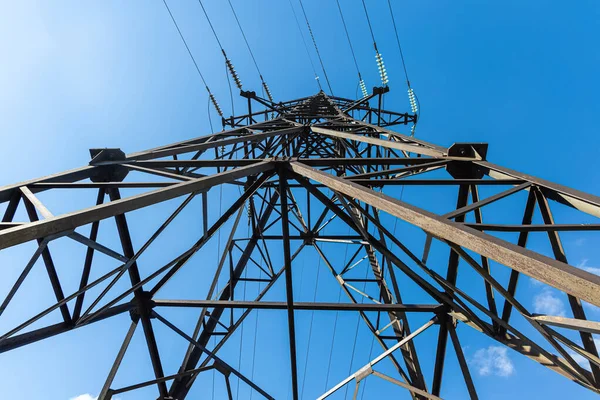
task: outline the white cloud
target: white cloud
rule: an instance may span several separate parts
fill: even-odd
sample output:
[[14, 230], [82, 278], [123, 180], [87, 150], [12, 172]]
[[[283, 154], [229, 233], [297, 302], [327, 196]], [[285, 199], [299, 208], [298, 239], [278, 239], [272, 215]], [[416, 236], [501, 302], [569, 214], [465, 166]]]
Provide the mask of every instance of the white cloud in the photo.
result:
[[587, 262], [590, 260], [583, 258], [585, 259], [581, 259], [583, 260], [577, 264], [576, 267], [581, 268], [585, 268], [587, 266]]
[[577, 353], [572, 352], [568, 354], [581, 366], [584, 367], [589, 367], [589, 362], [586, 358], [581, 355]]
[[497, 346], [490, 346], [487, 348], [478, 349], [474, 354], [470, 362], [476, 369], [479, 375], [484, 376], [495, 375], [505, 377], [511, 376], [515, 371], [514, 366], [507, 353], [508, 349], [509, 348]]
[[563, 301], [558, 297], [553, 294], [548, 288], [534, 297], [533, 302], [534, 309], [535, 313], [551, 315], [556, 316], [565, 316], [565, 309]]
[[584, 267], [583, 269], [586, 271], [596, 275], [600, 275], [600, 268], [596, 267]]
[[98, 398], [97, 396], [93, 397], [92, 395], [88, 394], [82, 394], [80, 395], [72, 398], [69, 400], [97, 400]]
[[532, 286], [537, 286], [535, 287], [542, 286], [543, 283], [535, 279], [530, 277], [529, 280], [529, 281]]
[[590, 259], [584, 258], [577, 265], [576, 263], [576, 267], [596, 275], [600, 275], [600, 268], [588, 266], [588, 262], [589, 260]]

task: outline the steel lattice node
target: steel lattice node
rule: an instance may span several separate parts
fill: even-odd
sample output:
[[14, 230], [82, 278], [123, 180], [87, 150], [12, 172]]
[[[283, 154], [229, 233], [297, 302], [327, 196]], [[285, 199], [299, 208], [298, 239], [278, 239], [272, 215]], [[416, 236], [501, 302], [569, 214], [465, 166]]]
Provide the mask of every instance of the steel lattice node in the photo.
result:
[[[160, 400], [194, 398], [207, 375], [220, 380], [223, 399], [251, 393], [269, 399], [287, 396], [327, 398], [340, 390], [367, 390], [382, 383], [416, 399], [436, 399], [444, 395], [442, 382], [459, 377], [471, 398], [477, 398], [476, 385], [460, 341], [462, 333], [470, 330], [556, 373], [594, 392], [600, 392], [600, 362], [592, 334], [600, 334], [600, 323], [587, 319], [582, 301], [600, 307], [600, 278], [569, 263], [561, 232], [600, 232], [600, 198], [488, 162], [486, 143], [456, 143], [446, 148], [390, 130], [390, 126], [416, 124], [418, 115], [384, 110], [381, 98], [390, 88], [375, 88], [372, 94], [358, 100], [319, 94], [278, 103], [246, 90], [240, 93], [248, 102], [247, 113], [221, 120], [227, 130], [130, 154], [117, 149], [91, 149], [88, 166], [0, 188], [0, 250], [22, 248], [29, 258], [6, 266], [19, 270], [2, 296], [1, 313], [16, 306], [32, 270], [45, 267], [54, 300], [0, 334], [0, 354], [40, 341], [52, 346], [52, 337], [129, 313], [131, 321], [98, 398], [106, 399], [143, 388], [155, 388]], [[356, 331], [370, 335], [367, 342], [357, 333], [353, 347], [342, 351], [360, 353], [352, 366], [328, 362], [338, 342], [311, 323], [315, 314], [333, 316], [350, 313], [357, 317]], [[265, 338], [270, 347], [277, 343], [261, 312], [282, 317], [285, 352], [268, 347], [277, 357], [264, 364], [252, 355], [252, 370], [240, 361], [243, 353], [221, 350], [245, 338]], [[526, 275], [557, 291], [569, 303], [569, 315], [533, 314], [523, 302], [518, 283]], [[131, 341], [142, 340], [149, 355], [152, 373], [147, 380], [117, 387], [115, 377], [122, 372]], [[64, 196], [69, 206], [72, 191], [93, 194], [63, 213], [51, 210], [45, 195]], [[181, 346], [179, 368], [168, 367], [159, 343], [168, 340]], [[82, 259], [70, 252], [67, 267], [57, 253], [65, 241], [84, 250]], [[433, 367], [424, 368], [419, 358], [424, 340], [436, 351]], [[327, 339], [329, 353], [314, 354], [298, 345]], [[171, 309], [191, 313], [194, 322], [188, 327], [174, 322]], [[527, 245], [532, 233], [542, 233], [548, 252]], [[285, 369], [291, 385], [286, 388], [268, 374]], [[332, 368], [345, 374], [342, 380], [324, 380]], [[446, 357], [456, 358], [460, 370], [444, 369]], [[78, 277], [75, 287], [60, 273], [65, 269]], [[300, 268], [306, 268], [310, 290], [303, 286]], [[308, 340], [304, 340], [306, 315], [311, 315]], [[328, 365], [327, 374], [303, 372]], [[43, 325], [48, 314], [60, 322]], [[99, 234], [105, 226], [112, 236]], [[535, 340], [524, 332], [536, 332]], [[355, 335], [345, 326], [344, 334]]]

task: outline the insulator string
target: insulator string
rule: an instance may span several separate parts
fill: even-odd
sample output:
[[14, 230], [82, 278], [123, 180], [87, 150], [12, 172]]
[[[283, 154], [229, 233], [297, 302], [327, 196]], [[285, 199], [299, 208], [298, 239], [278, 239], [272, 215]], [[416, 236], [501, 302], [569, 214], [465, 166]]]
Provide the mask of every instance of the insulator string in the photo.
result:
[[[208, 14], [202, 2], [202, 0], [198, 0], [202, 10], [206, 18], [210, 28], [224, 57], [226, 66], [228, 71], [239, 90], [242, 90], [242, 83], [231, 61], [228, 57], [220, 41]], [[232, 113], [233, 111], [233, 105], [232, 107]]]
[[384, 87], [388, 85], [389, 80], [382, 56], [378, 49], [372, 26], [365, 2], [366, 1], [362, 0], [363, 7], [366, 18], [373, 43], [376, 54], [376, 61], [382, 84]]
[[259, 67], [251, 47], [248, 41], [242, 26], [236, 13], [231, 0], [228, 0], [228, 2], [241, 33], [243, 38], [260, 78], [262, 86], [265, 90], [270, 101], [273, 102], [273, 97], [270, 90], [265, 81], [262, 73]]
[[[388, 6], [390, 13], [395, 34], [397, 44], [400, 55], [405, 77], [407, 83], [408, 91], [409, 102], [411, 107], [411, 111], [415, 114], [419, 111], [420, 105], [417, 97], [411, 85], [409, 77], [401, 44], [393, 11], [392, 5], [390, 0], [388, 0]], [[411, 129], [411, 136], [415, 135], [416, 122]], [[420, 112], [419, 117], [420, 119]]]

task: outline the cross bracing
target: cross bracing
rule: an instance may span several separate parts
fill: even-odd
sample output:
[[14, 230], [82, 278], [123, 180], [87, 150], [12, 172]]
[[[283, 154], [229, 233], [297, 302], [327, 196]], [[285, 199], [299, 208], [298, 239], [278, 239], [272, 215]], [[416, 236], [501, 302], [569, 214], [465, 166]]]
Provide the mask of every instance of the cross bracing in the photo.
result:
[[[377, 380], [410, 398], [443, 398], [443, 381], [453, 372], [444, 367], [449, 358], [456, 362], [468, 394], [477, 399], [476, 384], [465, 355], [463, 336], [477, 333], [595, 392], [600, 389], [600, 361], [592, 334], [600, 333], [600, 323], [587, 320], [583, 303], [600, 306], [600, 277], [569, 264], [561, 236], [573, 232], [592, 234], [600, 229], [600, 198], [487, 162], [486, 143], [456, 143], [447, 149], [391, 130], [392, 126], [416, 123], [416, 115], [382, 110], [381, 97], [387, 88], [376, 88], [371, 95], [358, 101], [320, 94], [279, 104], [244, 91], [249, 110], [244, 115], [223, 119], [224, 131], [131, 154], [115, 149], [91, 149], [89, 166], [1, 188], [0, 254], [18, 249], [29, 254], [24, 265], [12, 265], [11, 286], [3, 293], [0, 315], [19, 309], [20, 323], [2, 328], [0, 353], [41, 341], [50, 346], [54, 336], [110, 320], [130, 318], [99, 398], [121, 397], [136, 390], [153, 390], [160, 399], [185, 399], [210, 374], [218, 378], [219, 398], [233, 398], [236, 393], [252, 393], [259, 398], [281, 398], [269, 376], [285, 370], [291, 398], [309, 398], [318, 387], [320, 398], [367, 393]], [[356, 314], [359, 325], [345, 339], [367, 332], [374, 348], [340, 367], [325, 380], [304, 370], [332, 364], [328, 352], [314, 352], [306, 343], [306, 313]], [[518, 294], [525, 275], [561, 293], [570, 305], [569, 315], [535, 315]], [[233, 349], [245, 329], [274, 342], [277, 333], [287, 346], [277, 365], [259, 361], [250, 368]], [[118, 375], [136, 336], [144, 341], [152, 373], [145, 381], [121, 382]], [[28, 289], [27, 280], [43, 272], [53, 298], [42, 304]], [[182, 355], [178, 365], [165, 365], [164, 340]], [[83, 206], [67, 209], [60, 196], [76, 196]], [[365, 347], [363, 342], [343, 340], [346, 353]], [[70, 257], [57, 257], [58, 250], [73, 249]], [[306, 281], [314, 285], [314, 296], [306, 296]], [[544, 238], [544, 245], [530, 246], [531, 238]], [[26, 316], [17, 302], [27, 302]]]

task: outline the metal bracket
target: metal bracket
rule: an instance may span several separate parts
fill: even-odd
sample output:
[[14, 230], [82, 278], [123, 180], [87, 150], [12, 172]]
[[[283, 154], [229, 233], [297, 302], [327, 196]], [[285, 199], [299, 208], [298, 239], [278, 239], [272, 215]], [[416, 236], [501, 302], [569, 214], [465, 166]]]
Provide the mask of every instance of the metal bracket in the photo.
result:
[[446, 167], [447, 171], [456, 179], [466, 179], [470, 178], [475, 179], [481, 179], [484, 175], [478, 166], [474, 165], [471, 161], [476, 160], [486, 160], [488, 145], [487, 143], [456, 143], [449, 147], [447, 153], [448, 157], [459, 158], [464, 158], [466, 161], [450, 161]]
[[356, 372], [355, 374], [355, 378], [357, 382], [359, 382], [364, 379], [371, 375], [373, 371], [371, 364], [367, 364]]
[[126, 161], [126, 155], [120, 148], [102, 148], [104, 149], [94, 148], [89, 150], [92, 159], [89, 163], [90, 166], [95, 166], [95, 173], [89, 178], [93, 182], [121, 182], [127, 175], [130, 170], [117, 162]]

